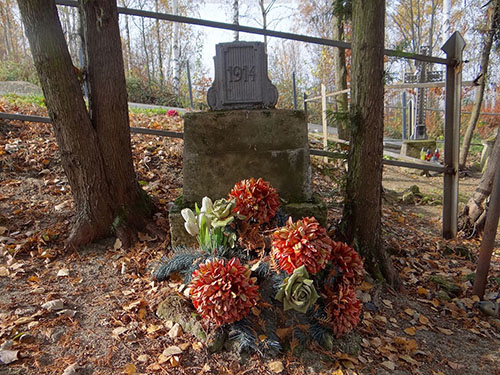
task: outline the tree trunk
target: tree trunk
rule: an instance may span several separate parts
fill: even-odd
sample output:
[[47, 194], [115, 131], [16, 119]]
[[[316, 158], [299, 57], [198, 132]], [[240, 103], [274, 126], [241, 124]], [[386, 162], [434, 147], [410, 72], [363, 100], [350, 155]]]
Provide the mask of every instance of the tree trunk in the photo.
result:
[[500, 165], [500, 127], [499, 127], [494, 145], [485, 170], [478, 185], [461, 214], [459, 222], [459, 230], [464, 233], [467, 237], [478, 237], [483, 231], [486, 218], [486, 202], [491, 193], [495, 174], [498, 170]]
[[[156, 28], [157, 46], [158, 60], [160, 76], [160, 88], [164, 89], [163, 88], [164, 80], [163, 61], [163, 57], [162, 44], [160, 29], [160, 23], [158, 19], [156, 19]], [[159, 7], [158, 0], [155, 0], [155, 11], [159, 13]]]
[[399, 280], [390, 260], [382, 245], [381, 237], [382, 195], [383, 118], [384, 106], [384, 42], [385, 0], [353, 0], [353, 26], [351, 88], [351, 110], [350, 149], [348, 159], [348, 170], [345, 205], [344, 209], [345, 233], [349, 242], [354, 244], [364, 258], [366, 269], [377, 277], [382, 276], [395, 288], [399, 288]]
[[[347, 89], [347, 81], [346, 58], [344, 49], [334, 48], [333, 52], [334, 56], [334, 65], [335, 83], [336, 91], [341, 91]], [[333, 29], [332, 38], [335, 40], [343, 41], [345, 37], [344, 32], [344, 24], [343, 17], [339, 16], [333, 16]], [[342, 115], [338, 117], [337, 123], [338, 135], [340, 139], [347, 140], [349, 139], [348, 121]], [[340, 113], [347, 114], [348, 110], [348, 93], [336, 95], [337, 111]]]
[[35, 65], [39, 76], [61, 155], [61, 160], [73, 194], [77, 211], [74, 227], [67, 242], [69, 246], [77, 247], [110, 234], [110, 229], [114, 224], [118, 235], [127, 246], [133, 238], [131, 228], [136, 228], [136, 224], [145, 224], [150, 211], [149, 201], [137, 184], [132, 162], [124, 75], [116, 8], [116, 2], [103, 0], [95, 1], [87, 0], [84, 5], [89, 85], [91, 89], [89, 103], [90, 117], [81, 94], [80, 85], [74, 72], [54, 1], [40, 0], [18, 0], [19, 8], [30, 44]]
[[496, 175], [494, 178], [494, 184], [492, 187], [490, 206], [488, 210], [485, 226], [484, 234], [481, 242], [480, 253], [477, 263], [477, 268], [474, 280], [473, 290], [473, 294], [479, 296], [482, 300], [487, 283], [487, 278], [492, 254], [495, 243], [495, 239], [498, 227], [500, 212], [500, 174], [497, 169]]
[[459, 167], [462, 171], [465, 169], [467, 157], [474, 131], [476, 127], [480, 112], [481, 107], [483, 100], [487, 77], [490, 53], [493, 42], [493, 37], [495, 33], [494, 26], [495, 22], [500, 16], [500, 0], [494, 0], [491, 4], [489, 12], [486, 35], [485, 36], [483, 49], [481, 55], [479, 78], [479, 85], [476, 89], [475, 99], [472, 111], [461, 148], [460, 153]]
[[[179, 23], [174, 21], [173, 28], [173, 67], [174, 71], [173, 82], [173, 87], [174, 93], [177, 97], [177, 101], [180, 93], [180, 75], [181, 71], [180, 50], [180, 38]], [[179, 12], [178, 9], [178, 0], [173, 0], [173, 14], [177, 16]]]
[[[239, 25], [239, 4], [238, 0], [233, 0], [232, 6], [233, 16], [233, 24], [238, 25]], [[234, 41], [239, 41], [239, 33], [238, 31], [234, 31]]]

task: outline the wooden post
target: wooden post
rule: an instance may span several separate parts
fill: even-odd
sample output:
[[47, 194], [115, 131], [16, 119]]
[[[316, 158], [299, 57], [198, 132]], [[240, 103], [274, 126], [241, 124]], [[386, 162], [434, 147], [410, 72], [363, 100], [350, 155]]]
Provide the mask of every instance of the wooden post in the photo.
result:
[[[328, 151], [328, 129], [327, 124], [326, 103], [326, 86], [323, 84], [321, 84], [321, 106], [322, 118], [323, 140], [323, 149], [324, 151]], [[326, 156], [324, 159], [325, 163], [329, 160]]]
[[479, 257], [477, 263], [477, 267], [474, 280], [473, 289], [473, 294], [478, 296], [482, 299], [484, 295], [485, 288], [487, 283], [487, 278], [492, 252], [494, 247], [500, 214], [500, 173], [497, 170], [492, 188], [489, 206], [487, 210], [487, 215], [481, 244]]
[[465, 45], [465, 41], [459, 32], [455, 32], [442, 47], [447, 56], [446, 76], [445, 119], [444, 166], [445, 164], [443, 196], [443, 225], [442, 234], [445, 239], [455, 238], [457, 233], [458, 201], [458, 172], [459, 150], [459, 134], [461, 103], [461, 89], [462, 55]]

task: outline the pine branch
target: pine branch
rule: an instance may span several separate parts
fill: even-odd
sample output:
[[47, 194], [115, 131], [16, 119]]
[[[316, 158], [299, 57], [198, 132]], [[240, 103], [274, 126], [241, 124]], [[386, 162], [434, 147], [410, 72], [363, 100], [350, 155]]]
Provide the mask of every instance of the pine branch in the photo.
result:
[[167, 278], [173, 273], [177, 272], [182, 273], [187, 270], [190, 269], [197, 259], [199, 259], [201, 254], [199, 252], [187, 247], [182, 247], [178, 248], [174, 248], [173, 250], [175, 254], [170, 258], [166, 259], [162, 259], [162, 262], [155, 272], [153, 274], [153, 279], [159, 281], [165, 280]]

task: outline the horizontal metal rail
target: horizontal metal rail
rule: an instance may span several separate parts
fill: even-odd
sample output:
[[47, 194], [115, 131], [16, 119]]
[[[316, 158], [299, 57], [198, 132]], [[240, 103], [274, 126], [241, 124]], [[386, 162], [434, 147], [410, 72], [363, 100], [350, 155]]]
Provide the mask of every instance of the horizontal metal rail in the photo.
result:
[[[269, 36], [274, 37], [334, 47], [345, 49], [351, 49], [351, 43], [322, 38], [308, 36], [304, 35], [245, 26], [235, 24], [219, 22], [196, 18], [180, 16], [171, 14], [122, 7], [118, 7], [118, 13], [134, 16], [157, 19], [222, 29]], [[447, 59], [423, 55], [388, 49], [384, 49], [384, 54], [388, 56], [403, 58], [446, 65], [448, 61]], [[79, 7], [78, 1], [70, 0], [56, 0], [56, 4], [66, 6]]]
[[[383, 159], [383, 164], [430, 171], [442, 172], [446, 169], [442, 166], [429, 164], [430, 165], [392, 160]], [[164, 136], [166, 137], [183, 139], [183, 133], [163, 130], [137, 127], [130, 127], [131, 133]], [[4, 113], [6, 112], [0, 112], [0, 119], [45, 123], [51, 123], [51, 119], [48, 117], [25, 115]], [[310, 153], [311, 155], [327, 157], [334, 159], [346, 159], [347, 155], [345, 153], [324, 151], [315, 149], [310, 149]]]
[[[183, 133], [169, 131], [157, 129], [153, 129], [137, 127], [130, 127], [130, 132], [137, 134], [147, 134], [151, 135], [164, 136], [172, 138], [178, 138], [183, 139]], [[0, 112], [0, 119], [23, 121], [31, 122], [48, 123], [52, 122], [49, 117], [35, 116], [15, 114]]]

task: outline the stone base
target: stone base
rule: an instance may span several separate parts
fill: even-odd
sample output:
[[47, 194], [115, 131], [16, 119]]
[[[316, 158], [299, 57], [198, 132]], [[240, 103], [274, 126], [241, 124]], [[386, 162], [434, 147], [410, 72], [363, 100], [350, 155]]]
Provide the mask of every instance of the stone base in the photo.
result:
[[283, 199], [293, 202], [309, 201], [312, 196], [312, 184], [307, 125], [304, 112], [289, 110], [235, 110], [229, 111], [194, 112], [184, 115], [183, 195], [186, 202], [199, 204], [204, 195], [214, 200], [225, 197], [238, 181], [252, 177], [257, 178], [261, 177], [272, 185]]
[[436, 148], [436, 140], [406, 140], [403, 141], [400, 154], [402, 155], [420, 159], [420, 154], [423, 147], [425, 150], [430, 149], [433, 153]]
[[[176, 199], [169, 212], [169, 219], [171, 242], [172, 247], [184, 246], [191, 247], [197, 246], [197, 239], [186, 232], [184, 225], [184, 220], [180, 212], [186, 206], [181, 195], [180, 197]], [[327, 209], [326, 205], [319, 196], [314, 195], [310, 202], [293, 203], [289, 203], [281, 206], [281, 210], [288, 215], [290, 215], [294, 221], [304, 217], [314, 216], [322, 226], [326, 226], [327, 218]]]

